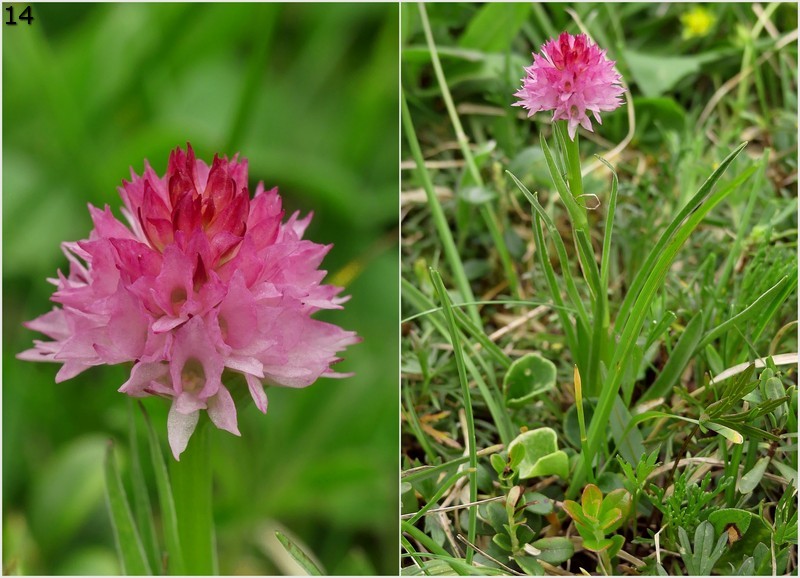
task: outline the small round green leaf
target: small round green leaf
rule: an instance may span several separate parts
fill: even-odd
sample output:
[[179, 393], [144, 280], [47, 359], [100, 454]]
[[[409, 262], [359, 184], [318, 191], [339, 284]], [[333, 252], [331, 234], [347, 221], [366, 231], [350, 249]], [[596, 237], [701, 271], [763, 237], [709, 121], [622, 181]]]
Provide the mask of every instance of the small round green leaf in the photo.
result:
[[550, 514], [553, 510], [554, 501], [542, 494], [535, 492], [531, 492], [524, 495], [525, 506], [526, 510], [532, 513], [542, 515]]
[[537, 354], [530, 353], [516, 360], [512, 363], [504, 377], [503, 388], [506, 406], [510, 408], [518, 408], [523, 407], [532, 401], [537, 396], [554, 388], [556, 381], [556, 368], [553, 363]]
[[753, 514], [744, 510], [735, 508], [724, 508], [712, 512], [708, 517], [708, 521], [713, 525], [716, 535], [720, 535], [727, 530], [730, 525], [734, 525], [738, 531], [740, 535], [745, 534], [749, 528]]
[[521, 479], [525, 479], [542, 476], [557, 475], [563, 478], [568, 477], [569, 467], [569, 461], [567, 455], [562, 451], [558, 450], [556, 433], [553, 429], [544, 427], [522, 433], [509, 444], [509, 454], [514, 456], [520, 446], [524, 449], [524, 457], [514, 469], [519, 475]]
[[564, 537], [552, 537], [540, 539], [531, 544], [541, 552], [538, 557], [539, 559], [554, 565], [560, 564], [570, 559], [574, 553], [574, 548], [571, 540]]

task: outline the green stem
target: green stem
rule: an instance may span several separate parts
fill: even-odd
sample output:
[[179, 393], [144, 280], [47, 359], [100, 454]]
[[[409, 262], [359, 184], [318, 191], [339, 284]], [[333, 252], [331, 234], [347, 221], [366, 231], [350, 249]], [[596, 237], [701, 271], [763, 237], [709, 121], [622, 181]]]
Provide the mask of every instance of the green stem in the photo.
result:
[[198, 425], [186, 449], [181, 455], [180, 461], [172, 461], [170, 469], [179, 534], [183, 553], [184, 568], [187, 575], [218, 575], [213, 518], [212, 493], [212, 484], [208, 419], [203, 418]]
[[[576, 131], [574, 139], [564, 138], [567, 157], [567, 179], [571, 193], [575, 199], [581, 198], [583, 194], [583, 188], [580, 159], [579, 142], [579, 136]], [[559, 121], [560, 127], [556, 130], [567, 130], [567, 121]]]
[[581, 230], [580, 225], [575, 232], [578, 254], [584, 276], [594, 299], [593, 314], [593, 329], [589, 346], [589, 364], [586, 370], [588, 396], [598, 396], [600, 385], [599, 369], [604, 343], [607, 338], [609, 324], [607, 302], [607, 290], [598, 267], [588, 227], [587, 211], [582, 197], [584, 193], [582, 178], [579, 139], [579, 134], [575, 134], [574, 139], [570, 139], [567, 134], [567, 121], [559, 121], [556, 128], [561, 134], [559, 141], [563, 142], [567, 164], [567, 180], [570, 192], [578, 205], [578, 209], [585, 218], [579, 222], [587, 229]]
[[580, 373], [578, 366], [574, 364], [574, 388], [577, 416], [578, 416], [581, 450], [581, 454], [585, 463], [584, 465], [590, 484], [595, 481], [591, 465], [591, 458], [588, 449], [588, 439], [586, 433], [585, 420], [583, 404], [582, 385]]
[[607, 550], [605, 550], [601, 552], [600, 551], [599, 555], [603, 572], [607, 576], [613, 575], [613, 568], [611, 560]]

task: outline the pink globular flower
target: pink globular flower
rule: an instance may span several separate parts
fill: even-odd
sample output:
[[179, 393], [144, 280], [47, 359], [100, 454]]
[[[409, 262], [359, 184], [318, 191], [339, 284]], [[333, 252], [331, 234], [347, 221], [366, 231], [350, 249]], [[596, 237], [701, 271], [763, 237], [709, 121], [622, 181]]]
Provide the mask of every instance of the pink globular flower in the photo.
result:
[[540, 111], [553, 111], [553, 120], [567, 120], [569, 136], [573, 140], [579, 124], [588, 131], [594, 130], [587, 110], [591, 112], [598, 123], [602, 124], [599, 112], [613, 110], [622, 105], [620, 96], [625, 90], [620, 86], [621, 76], [614, 70], [615, 62], [606, 58], [606, 50], [600, 50], [585, 34], [572, 35], [565, 32], [556, 40], [551, 39], [542, 46], [541, 55], [533, 53], [533, 64], [525, 69], [527, 75], [522, 80], [523, 86], [513, 95], [521, 99], [513, 105], [528, 109], [528, 117]]
[[308, 386], [320, 377], [345, 377], [331, 369], [338, 352], [359, 341], [356, 334], [310, 317], [319, 309], [339, 309], [346, 299], [338, 296], [342, 289], [321, 283], [326, 273], [318, 268], [330, 247], [302, 239], [311, 217], [294, 214], [285, 221], [277, 189], [266, 190], [261, 182], [250, 198], [246, 159], [215, 157], [211, 166], [197, 159], [190, 145], [172, 152], [166, 175], [160, 178], [146, 162], [142, 177], [135, 174], [120, 187], [125, 224], [108, 209], [89, 208], [94, 225], [88, 239], [61, 245], [69, 263], [69, 275], [59, 272], [52, 300], [60, 306], [25, 325], [50, 337], [50, 341], [35, 341], [35, 347], [18, 355], [19, 359], [62, 363], [55, 381], [68, 380], [92, 366], [133, 362], [130, 377], [118, 390], [134, 397], [161, 396], [172, 400], [168, 421], [168, 439], [176, 460], [185, 448], [203, 409], [217, 427], [239, 435], [235, 403], [224, 381], [235, 374], [242, 376], [259, 411], [268, 410], [264, 384], [298, 388]]

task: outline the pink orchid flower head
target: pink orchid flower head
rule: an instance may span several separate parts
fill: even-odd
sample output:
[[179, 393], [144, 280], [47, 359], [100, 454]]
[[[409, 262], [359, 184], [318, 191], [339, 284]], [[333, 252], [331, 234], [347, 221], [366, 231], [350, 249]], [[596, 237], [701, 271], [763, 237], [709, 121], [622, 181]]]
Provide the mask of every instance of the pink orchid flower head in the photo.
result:
[[354, 333], [311, 317], [319, 309], [341, 309], [340, 288], [321, 283], [326, 273], [318, 268], [330, 247], [302, 239], [312, 215], [301, 218], [297, 212], [285, 220], [280, 195], [259, 183], [252, 198], [248, 188], [247, 160], [215, 156], [210, 166], [196, 157], [191, 147], [172, 151], [166, 175], [159, 177], [146, 161], [142, 177], [135, 174], [119, 188], [124, 222], [116, 218], [109, 208], [88, 207], [95, 226], [86, 240], [62, 243], [70, 271], [50, 281], [57, 287], [51, 299], [58, 306], [24, 325], [51, 338], [18, 355], [19, 359], [62, 363], [55, 382], [67, 380], [95, 365], [132, 363], [130, 377], [118, 390], [133, 397], [160, 396], [171, 400], [167, 433], [174, 457], [179, 459], [204, 410], [216, 426], [239, 436], [235, 403], [224, 382], [236, 375], [242, 376], [259, 411], [268, 410], [264, 384], [298, 388], [310, 385], [320, 377], [346, 377], [330, 368], [341, 359], [336, 354], [360, 340]]
[[533, 54], [533, 64], [525, 69], [526, 77], [522, 79], [522, 87], [513, 95], [520, 99], [513, 104], [527, 109], [529, 117], [540, 111], [553, 111], [553, 120], [567, 120], [570, 139], [574, 140], [578, 125], [589, 131], [593, 131], [591, 120], [587, 113], [591, 112], [597, 122], [601, 125], [600, 111], [613, 111], [623, 104], [620, 96], [625, 91], [621, 84], [621, 77], [614, 68], [616, 62], [606, 58], [606, 51], [599, 48], [584, 34], [573, 35], [564, 32], [555, 40], [551, 39], [542, 46], [540, 54]]

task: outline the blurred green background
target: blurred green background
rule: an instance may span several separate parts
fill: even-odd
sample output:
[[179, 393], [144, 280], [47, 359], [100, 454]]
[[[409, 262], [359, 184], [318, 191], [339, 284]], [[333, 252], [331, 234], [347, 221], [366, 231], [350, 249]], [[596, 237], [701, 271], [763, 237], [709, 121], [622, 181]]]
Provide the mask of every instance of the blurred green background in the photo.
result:
[[[103, 495], [102, 456], [107, 439], [115, 438], [123, 467], [127, 451], [128, 403], [116, 390], [125, 379], [125, 367], [99, 367], [60, 385], [53, 383], [58, 365], [19, 362], [13, 357], [38, 336], [19, 324], [48, 310], [51, 287], [44, 279], [67, 265], [58, 243], [87, 237], [91, 224], [85, 203], [109, 204], [118, 215], [118, 184], [148, 158], [158, 173], [165, 171], [169, 150], [190, 140], [200, 158], [241, 152], [250, 162], [250, 181], [279, 186], [287, 209], [316, 212], [307, 238], [336, 245], [323, 265], [353, 298], [344, 309], [324, 318], [358, 332], [365, 340], [346, 352], [346, 361], [336, 368], [357, 373], [348, 380], [323, 380], [304, 390], [269, 389], [270, 411], [264, 417], [251, 405], [240, 413], [241, 439], [215, 430], [212, 437], [218, 548], [222, 574], [269, 574], [289, 571], [268, 537], [279, 523], [313, 552], [329, 574], [397, 574], [398, 320], [397, 206], [398, 176], [398, 7], [394, 4], [347, 4], [32, 4], [33, 24], [3, 28], [3, 574], [113, 574], [119, 571]], [[164, 435], [167, 404], [150, 398], [145, 405]], [[14, 4], [16, 15], [28, 4]]]

